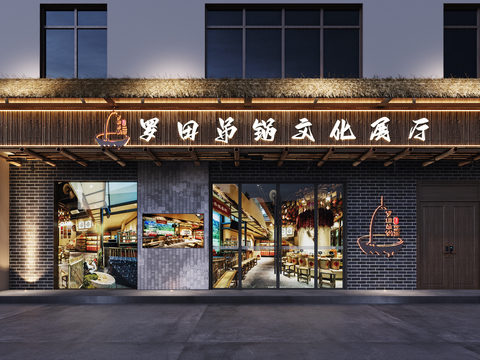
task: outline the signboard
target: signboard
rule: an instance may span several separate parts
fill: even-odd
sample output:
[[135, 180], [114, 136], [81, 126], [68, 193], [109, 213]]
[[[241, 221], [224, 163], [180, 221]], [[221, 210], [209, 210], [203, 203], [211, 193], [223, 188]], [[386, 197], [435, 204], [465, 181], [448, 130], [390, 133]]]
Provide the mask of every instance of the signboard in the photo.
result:
[[[362, 111], [358, 110], [342, 111], [322, 110], [302, 111], [189, 111], [160, 110], [158, 111], [122, 111], [120, 122], [115, 129], [105, 130], [105, 121], [111, 114], [106, 111], [32, 111], [15, 113], [15, 121], [11, 121], [7, 112], [0, 112], [0, 134], [9, 134], [0, 138], [0, 147], [39, 146], [88, 146], [97, 147], [96, 135], [101, 134], [111, 140], [126, 141], [124, 147], [136, 146], [161, 147], [212, 147], [239, 146], [270, 147], [274, 146], [297, 147], [324, 147], [329, 146], [346, 147], [371, 146], [376, 147], [407, 146], [418, 147], [462, 145], [476, 147], [480, 146], [480, 111]], [[128, 123], [128, 136], [124, 125]]]
[[231, 212], [230, 207], [229, 207], [214, 197], [212, 198], [213, 202], [212, 201], [213, 210], [215, 211], [222, 215], [223, 215], [228, 218], [230, 218]]

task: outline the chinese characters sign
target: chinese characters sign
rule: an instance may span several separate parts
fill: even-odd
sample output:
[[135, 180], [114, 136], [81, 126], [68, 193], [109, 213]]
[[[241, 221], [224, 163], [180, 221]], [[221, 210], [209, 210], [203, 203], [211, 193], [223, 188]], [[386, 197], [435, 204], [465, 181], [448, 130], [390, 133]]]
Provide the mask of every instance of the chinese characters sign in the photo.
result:
[[[270, 117], [267, 120], [255, 118], [251, 126], [252, 132], [252, 139], [256, 142], [261, 141], [274, 142], [278, 130], [275, 118]], [[232, 116], [225, 119], [218, 117], [216, 125], [216, 136], [213, 141], [228, 144], [229, 144], [239, 129], [233, 124], [242, 120], [235, 120]], [[329, 138], [333, 139], [338, 142], [346, 142], [357, 139], [355, 132], [348, 120], [342, 118], [335, 121], [329, 130]], [[370, 142], [377, 142], [382, 141], [391, 142], [391, 138], [389, 126], [392, 123], [389, 117], [383, 116], [372, 122], [369, 128], [370, 134], [369, 138]], [[290, 138], [293, 140], [303, 140], [307, 139], [312, 143], [316, 143], [314, 133], [315, 129], [315, 125], [310, 119], [303, 117], [298, 120], [294, 127], [296, 133]], [[424, 142], [426, 139], [426, 133], [430, 128], [428, 118], [421, 118], [419, 119], [412, 119], [409, 125], [409, 132], [408, 139], [411, 140]], [[192, 119], [184, 123], [180, 121], [177, 122], [178, 137], [183, 141], [188, 140], [195, 141], [197, 136], [202, 130], [198, 122]], [[159, 120], [158, 116], [148, 120], [140, 119], [140, 125], [143, 130], [143, 134], [139, 138], [147, 142], [156, 137], [155, 135], [158, 130]]]

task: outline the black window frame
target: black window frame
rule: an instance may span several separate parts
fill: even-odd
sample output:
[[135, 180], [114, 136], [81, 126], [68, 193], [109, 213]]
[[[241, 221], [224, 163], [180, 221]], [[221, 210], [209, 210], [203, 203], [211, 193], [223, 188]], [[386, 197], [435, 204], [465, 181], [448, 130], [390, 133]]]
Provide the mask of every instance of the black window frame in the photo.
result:
[[[108, 31], [107, 25], [103, 26], [78, 26], [77, 21], [77, 11], [107, 11], [107, 4], [40, 4], [40, 78], [46, 78], [46, 29], [74, 29], [74, 74], [73, 78], [78, 78], [78, 44], [77, 40], [78, 34], [78, 29], [104, 29]], [[46, 26], [46, 11], [74, 11], [74, 26]]]
[[[443, 53], [443, 78], [450, 78], [452, 74], [446, 74], [445, 71], [445, 30], [450, 29], [475, 29], [477, 38], [476, 41], [476, 78], [480, 78], [480, 4], [444, 4], [443, 21]], [[477, 25], [445, 25], [445, 11], [454, 11], [456, 10], [460, 11], [463, 10], [474, 10], [477, 12], [476, 17]]]
[[[205, 4], [205, 55], [205, 78], [208, 78], [207, 67], [208, 62], [207, 43], [207, 30], [212, 29], [242, 29], [242, 79], [246, 79], [246, 29], [281, 29], [282, 33], [281, 46], [281, 78], [286, 78], [285, 61], [286, 57], [285, 48], [285, 29], [320, 29], [320, 78], [325, 78], [324, 69], [324, 53], [323, 46], [324, 42], [323, 29], [359, 29], [359, 47], [358, 78], [363, 78], [363, 8], [362, 4], [353, 4], [348, 3], [344, 4]], [[282, 25], [246, 25], [246, 10], [282, 10]], [[323, 10], [359, 10], [359, 25], [323, 25]], [[208, 26], [207, 21], [207, 12], [211, 10], [224, 11], [239, 10], [243, 10], [243, 25]], [[320, 25], [285, 25], [285, 10], [320, 10]]]

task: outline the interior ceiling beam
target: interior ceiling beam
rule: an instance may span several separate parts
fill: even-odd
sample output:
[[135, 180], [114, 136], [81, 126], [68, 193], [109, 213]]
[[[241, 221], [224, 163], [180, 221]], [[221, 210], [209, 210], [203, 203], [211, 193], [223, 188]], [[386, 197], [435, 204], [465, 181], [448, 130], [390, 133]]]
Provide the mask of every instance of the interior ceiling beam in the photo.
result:
[[359, 164], [375, 153], [378, 150], [375, 148], [371, 148], [355, 161], [353, 164], [354, 167], [358, 166]]
[[234, 148], [234, 165], [237, 167], [239, 167], [240, 163], [240, 151], [238, 147]]
[[158, 158], [156, 156], [149, 148], [146, 147], [142, 149], [150, 159], [154, 161], [154, 162], [157, 166], [161, 166], [162, 164]]
[[467, 161], [459, 162], [458, 165], [460, 167], [473, 163], [475, 161], [480, 160], [480, 155], [476, 155], [478, 156], [473, 157], [469, 160]]
[[248, 103], [246, 98], [244, 103], [176, 103], [172, 102], [158, 103], [127, 103], [115, 102], [109, 98], [105, 98], [105, 103], [84, 103], [79, 102], [71, 103], [49, 103], [45, 102], [33, 103], [0, 103], [0, 111], [5, 110], [16, 110], [20, 111], [25, 110], [50, 111], [77, 110], [112, 110], [112, 106], [117, 111], [127, 110], [150, 111], [161, 111], [165, 110], [172, 111], [192, 110], [231, 111], [239, 111], [247, 109], [262, 111], [284, 111], [288, 110], [299, 111], [323, 111], [352, 110], [383, 111], [388, 110], [417, 111], [442, 110], [443, 111], [462, 111], [466, 110], [479, 111], [478, 103], [444, 103], [440, 102], [436, 103], [400, 103], [386, 104], [382, 105], [378, 103], [321, 103], [295, 103], [291, 102], [279, 103]]
[[330, 157], [332, 155], [335, 153], [336, 149], [332, 147], [327, 152], [317, 164], [318, 167], [322, 166]]
[[200, 162], [194, 148], [192, 147], [191, 146], [188, 150], [193, 161], [196, 166], [200, 166]]
[[456, 147], [454, 147], [443, 153], [433, 158], [432, 159], [422, 163], [422, 166], [425, 167], [443, 159], [457, 152], [458, 148]]
[[391, 158], [385, 162], [384, 161], [384, 166], [386, 167], [406, 156], [408, 156], [413, 150], [413, 148], [411, 146], [400, 153]]
[[107, 148], [103, 147], [102, 148], [102, 152], [106, 153], [104, 154], [106, 155], [123, 167], [127, 166], [125, 165], [127, 164], [123, 161], [117, 156], [109, 150]]
[[284, 161], [288, 155], [289, 151], [289, 148], [287, 147], [286, 146], [283, 150], [278, 162], [278, 167], [280, 167], [282, 166]]
[[84, 161], [79, 158], [67, 150], [59, 147], [58, 148], [57, 146], [56, 151], [60, 153], [64, 156], [72, 160], [85, 167], [87, 167], [87, 162]]
[[28, 149], [22, 147], [22, 148], [19, 149], [19, 151], [39, 160], [44, 162], [49, 165], [53, 167], [57, 167], [55, 163], [48, 160], [48, 159], [41, 155], [35, 152]]

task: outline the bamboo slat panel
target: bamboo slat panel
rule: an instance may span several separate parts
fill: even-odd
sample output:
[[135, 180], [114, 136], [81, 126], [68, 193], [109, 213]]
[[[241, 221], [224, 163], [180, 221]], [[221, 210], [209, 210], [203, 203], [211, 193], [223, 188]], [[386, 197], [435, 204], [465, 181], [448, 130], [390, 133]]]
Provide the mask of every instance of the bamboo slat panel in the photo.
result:
[[[247, 146], [264, 147], [280, 146], [291, 147], [319, 147], [332, 146], [351, 147], [365, 146], [380, 147], [403, 146], [423, 147], [430, 146], [480, 146], [480, 111], [292, 111], [196, 111], [124, 111], [119, 113], [126, 121], [131, 142], [126, 146], [173, 147], [237, 147]], [[0, 111], [0, 146], [98, 146], [95, 140], [96, 135], [104, 132], [105, 123], [110, 111]], [[273, 141], [260, 140], [255, 142], [255, 131], [252, 127], [256, 119], [266, 121], [271, 118], [275, 120], [274, 127], [277, 130]], [[225, 120], [230, 117], [234, 119], [233, 125], [238, 129], [233, 137], [226, 143], [214, 140], [218, 137], [219, 117]], [[356, 140], [337, 140], [330, 136], [335, 124], [343, 119], [347, 121]], [[374, 129], [371, 125], [381, 117], [387, 117], [390, 142], [382, 138], [377, 141], [370, 138]], [[178, 122], [184, 125], [192, 119], [198, 123], [198, 133], [193, 140], [182, 140], [178, 131]], [[140, 119], [148, 120], [156, 117], [160, 119], [154, 137], [148, 142], [139, 138], [145, 132], [140, 123]], [[408, 136], [414, 124], [413, 120], [427, 118], [429, 128], [425, 132], [425, 142]], [[310, 128], [315, 141], [291, 138], [299, 132], [295, 127], [303, 117], [313, 124]], [[111, 122], [109, 131], [115, 132], [115, 123]]]

